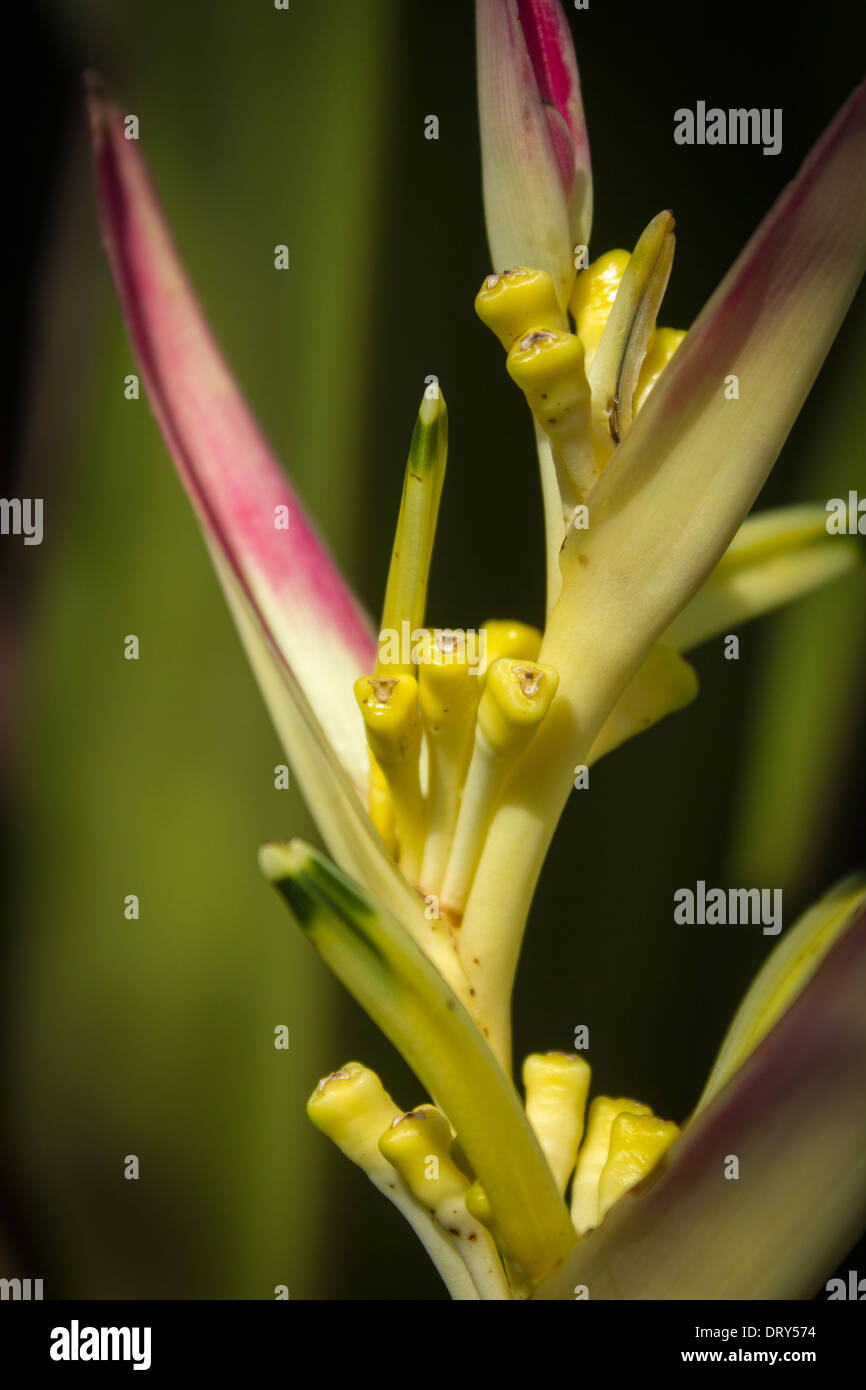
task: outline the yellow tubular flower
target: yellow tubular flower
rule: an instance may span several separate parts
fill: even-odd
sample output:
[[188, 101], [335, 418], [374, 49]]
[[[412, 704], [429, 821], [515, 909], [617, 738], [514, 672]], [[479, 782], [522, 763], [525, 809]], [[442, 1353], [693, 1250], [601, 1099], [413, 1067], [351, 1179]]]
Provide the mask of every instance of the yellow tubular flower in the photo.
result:
[[361, 677], [354, 685], [355, 697], [364, 720], [369, 747], [387, 783], [393, 805], [399, 845], [400, 865], [407, 878], [414, 883], [418, 881], [425, 831], [425, 814], [420, 782], [421, 726], [417, 708], [418, 688], [416, 680], [410, 674], [390, 677]]
[[475, 300], [476, 312], [483, 323], [493, 331], [507, 352], [517, 340], [534, 327], [555, 332], [567, 332], [567, 323], [560, 307], [551, 277], [546, 272], [518, 266], [499, 274], [487, 276]]
[[523, 1079], [526, 1097], [526, 1113], [550, 1167], [560, 1192], [564, 1194], [568, 1180], [574, 1168], [584, 1125], [584, 1113], [590, 1081], [590, 1067], [582, 1057], [558, 1052], [531, 1054], [524, 1060]]
[[599, 1179], [599, 1222], [603, 1219], [614, 1203], [630, 1189], [647, 1177], [680, 1132], [677, 1124], [661, 1120], [652, 1115], [619, 1114], [614, 1121], [610, 1133], [609, 1155]]
[[553, 667], [526, 660], [501, 658], [490, 670], [479, 707], [477, 729], [493, 756], [499, 758], [512, 758], [526, 747], [549, 708], [558, 687], [558, 674]]
[[419, 703], [428, 753], [428, 821], [420, 881], [425, 894], [439, 894], [454, 832], [461, 790], [471, 752], [473, 719], [481, 689], [479, 672], [470, 665], [465, 634], [438, 630], [433, 635], [430, 648], [430, 659], [419, 667]]
[[387, 781], [371, 750], [370, 753], [369, 810], [371, 820], [391, 856], [396, 857], [398, 846], [395, 813]]
[[480, 1295], [487, 1299], [511, 1299], [511, 1293], [496, 1247], [488, 1231], [467, 1209], [465, 1198], [471, 1182], [451, 1156], [452, 1134], [450, 1125], [434, 1106], [425, 1105], [396, 1117], [379, 1138], [380, 1153], [392, 1165], [416, 1200], [429, 1211], [451, 1246], [463, 1261]]
[[634, 401], [634, 414], [638, 413], [663, 371], [686, 336], [686, 331], [660, 327], [656, 329], [651, 341], [639, 375]]
[[534, 327], [518, 339], [508, 353], [507, 368], [511, 377], [524, 393], [538, 424], [549, 437], [554, 447], [559, 487], [568, 525], [575, 505], [584, 500], [597, 475], [592, 437], [591, 396], [584, 368], [584, 350], [580, 338], [572, 334]]
[[461, 1259], [431, 1217], [426, 1205], [419, 1203], [380, 1151], [379, 1140], [401, 1113], [373, 1071], [356, 1062], [349, 1062], [346, 1066], [320, 1081], [307, 1103], [307, 1114], [312, 1123], [335, 1144], [348, 1159], [364, 1171], [370, 1180], [397, 1208], [410, 1224], [429, 1253], [453, 1297], [462, 1300], [477, 1300], [478, 1294]]
[[350, 1062], [342, 1068], [321, 1080], [307, 1102], [307, 1114], [314, 1125], [329, 1138], [358, 1166], [365, 1170], [377, 1186], [383, 1186], [383, 1177], [393, 1180], [393, 1175], [379, 1157], [378, 1138], [401, 1112], [384, 1089], [376, 1073], [356, 1062]]
[[650, 1107], [629, 1099], [600, 1096], [593, 1101], [589, 1109], [586, 1135], [578, 1156], [571, 1196], [571, 1217], [579, 1236], [599, 1225], [599, 1179], [609, 1154], [611, 1132], [615, 1119], [623, 1113], [634, 1115], [651, 1115]]
[[584, 346], [586, 372], [590, 370], [621, 282], [630, 259], [630, 253], [623, 250], [613, 250], [599, 257], [577, 275], [569, 306], [570, 312], [575, 322], [576, 331]]
[[485, 667], [478, 675], [483, 688], [487, 673], [498, 659], [502, 657], [535, 662], [541, 650], [542, 634], [540, 630], [530, 625], [517, 621], [489, 619], [482, 625], [482, 631], [485, 635]]
[[504, 782], [516, 758], [527, 746], [550, 707], [558, 684], [558, 674], [553, 667], [501, 657], [490, 669], [479, 705], [474, 747], [461, 803], [456, 830], [442, 888], [442, 903], [452, 919], [459, 920], [463, 911], [489, 822]]

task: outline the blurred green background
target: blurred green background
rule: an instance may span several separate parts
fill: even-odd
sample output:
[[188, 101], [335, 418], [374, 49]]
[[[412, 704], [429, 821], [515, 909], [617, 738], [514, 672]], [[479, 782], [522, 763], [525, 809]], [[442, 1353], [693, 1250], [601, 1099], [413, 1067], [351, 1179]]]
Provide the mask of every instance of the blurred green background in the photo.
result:
[[[376, 1068], [400, 1104], [422, 1099], [407, 1070], [299, 937], [255, 867], [261, 840], [314, 830], [295, 791], [274, 790], [273, 766], [283, 760], [145, 400], [125, 401], [122, 380], [134, 367], [99, 244], [80, 90], [81, 70], [95, 66], [140, 124], [144, 149], [196, 288], [256, 413], [351, 580], [374, 613], [383, 590], [408, 438], [426, 374], [437, 373], [450, 407], [452, 448], [431, 586], [431, 622], [475, 627], [489, 616], [542, 617], [542, 523], [528, 416], [471, 304], [487, 264], [480, 189], [471, 5], [386, 0], [292, 0], [292, 8], [171, 0], [48, 0], [30, 12], [22, 62], [35, 81], [29, 137], [15, 156], [21, 211], [12, 303], [17, 345], [7, 382], [16, 452], [5, 494], [46, 498], [44, 545], [4, 549], [4, 893], [0, 1249], [10, 1273], [43, 1277], [50, 1297], [270, 1298], [279, 1283], [295, 1298], [441, 1297], [441, 1288], [407, 1227], [304, 1119], [304, 1100], [318, 1077], [353, 1056]], [[699, 702], [597, 768], [591, 798], [575, 797], [564, 818], [537, 897], [516, 994], [516, 1049], [569, 1047], [577, 1024], [588, 1024], [596, 1087], [637, 1094], [678, 1120], [695, 1101], [731, 1012], [770, 944], [759, 932], [674, 927], [672, 891], [696, 881], [782, 886], [786, 920], [863, 858], [864, 579], [861, 573], [789, 611], [742, 630], [740, 662], [723, 661], [721, 641], [698, 652]], [[592, 253], [632, 242], [660, 207], [674, 208], [680, 241], [663, 321], [686, 327], [858, 76], [864, 23], [845, 6], [768, 3], [737, 13], [677, 3], [596, 6], [573, 16], [593, 150], [596, 200]], [[862, 384], [866, 370], [866, 309], [861, 295], [763, 495], [767, 506], [866, 491]], [[673, 111], [696, 103], [784, 108], [784, 151], [674, 146]], [[273, 246], [289, 244], [292, 270], [273, 271]], [[125, 634], [140, 636], [141, 660], [123, 660]], [[140, 1157], [140, 1181], [123, 1180], [125, 1155]], [[290, 1027], [290, 1051], [273, 1049], [275, 1025]], [[123, 917], [128, 893], [140, 895], [140, 920]], [[423, 138], [426, 115], [439, 116], [439, 141]]]

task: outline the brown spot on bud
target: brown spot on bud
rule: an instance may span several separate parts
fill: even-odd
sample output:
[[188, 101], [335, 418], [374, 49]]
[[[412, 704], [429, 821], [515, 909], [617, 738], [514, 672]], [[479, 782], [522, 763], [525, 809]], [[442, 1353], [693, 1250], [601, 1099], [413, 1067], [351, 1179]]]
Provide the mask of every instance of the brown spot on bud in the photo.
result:
[[553, 342], [557, 341], [557, 334], [549, 330], [539, 329], [531, 332], [522, 338], [519, 345], [521, 350], [527, 350], [535, 346], [541, 342]]
[[391, 697], [397, 684], [396, 678], [370, 677], [370, 684], [373, 694], [373, 702], [381, 706], [387, 706], [390, 702]]
[[321, 1079], [318, 1083], [316, 1089], [318, 1094], [322, 1094], [330, 1082], [334, 1081], [349, 1080], [349, 1072], [344, 1069], [340, 1069]]
[[405, 1120], [415, 1120], [426, 1121], [427, 1117], [423, 1111], [408, 1111], [401, 1115], [396, 1116], [392, 1122], [390, 1128], [395, 1129]]
[[533, 698], [538, 692], [545, 678], [544, 672], [537, 668], [523, 667], [514, 667], [514, 674], [518, 680], [524, 695], [528, 698]]

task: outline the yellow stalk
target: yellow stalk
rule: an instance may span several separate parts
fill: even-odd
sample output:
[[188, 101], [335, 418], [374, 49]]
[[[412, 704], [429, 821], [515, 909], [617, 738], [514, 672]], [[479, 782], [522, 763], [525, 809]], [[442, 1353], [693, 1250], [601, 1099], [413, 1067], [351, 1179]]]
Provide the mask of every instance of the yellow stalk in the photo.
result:
[[442, 903], [453, 919], [460, 920], [490, 821], [500, 792], [515, 761], [528, 745], [549, 708], [558, 686], [558, 675], [553, 667], [501, 657], [490, 669], [479, 705], [474, 747], [461, 802], [457, 825], [442, 887]]
[[452, 1129], [442, 1114], [431, 1105], [425, 1105], [397, 1117], [382, 1134], [379, 1143], [380, 1152], [397, 1173], [415, 1198], [429, 1213], [451, 1248], [463, 1262], [479, 1295], [485, 1299], [510, 1300], [511, 1294], [498, 1252], [488, 1231], [467, 1209], [465, 1199], [471, 1181], [452, 1158]]
[[469, 665], [465, 634], [436, 631], [432, 637], [429, 660], [419, 668], [419, 704], [428, 752], [427, 828], [420, 879], [423, 893], [439, 895], [453, 837], [461, 792], [472, 744], [473, 719], [481, 691], [482, 673]]
[[370, 761], [369, 808], [370, 819], [391, 856], [396, 858], [398, 842], [394, 809], [387, 781], [372, 752], [368, 750]]
[[421, 726], [417, 708], [418, 686], [413, 676], [404, 674], [390, 677], [362, 677], [355, 683], [354, 691], [365, 725], [369, 748], [387, 784], [393, 807], [399, 847], [399, 863], [406, 877], [415, 885], [418, 881], [426, 827], [424, 805], [420, 782]]
[[535, 420], [535, 438], [542, 495], [545, 539], [546, 589], [546, 613], [548, 618], [561, 593], [562, 581], [559, 560], [561, 550], [567, 534], [567, 528], [563, 509], [559, 478], [563, 466], [557, 462], [552, 440]]
[[376, 675], [412, 675], [414, 670], [409, 653], [400, 649], [404, 644], [398, 639], [396, 652], [388, 648], [387, 635], [394, 634], [401, 639], [407, 621], [409, 635], [423, 627], [430, 564], [447, 458], [447, 413], [443, 396], [437, 384], [432, 381], [425, 391], [414, 430], [408, 459], [383, 608]]
[[532, 328], [513, 345], [507, 356], [507, 368], [511, 377], [524, 393], [538, 424], [552, 441], [566, 528], [570, 522], [576, 505], [585, 499], [598, 475], [592, 436], [591, 396], [584, 368], [584, 351], [580, 338], [570, 333]]

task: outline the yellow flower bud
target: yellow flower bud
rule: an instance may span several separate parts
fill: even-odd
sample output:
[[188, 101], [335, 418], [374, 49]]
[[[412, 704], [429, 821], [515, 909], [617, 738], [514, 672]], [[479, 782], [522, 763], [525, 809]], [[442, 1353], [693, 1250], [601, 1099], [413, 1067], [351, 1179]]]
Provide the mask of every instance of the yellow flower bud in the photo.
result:
[[453, 1159], [451, 1126], [438, 1110], [430, 1105], [422, 1105], [415, 1110], [397, 1117], [379, 1140], [380, 1152], [394, 1168], [419, 1203], [433, 1215], [434, 1220], [460, 1254], [478, 1288], [484, 1289], [486, 1297], [510, 1298], [510, 1291], [494, 1242], [482, 1223], [467, 1209], [466, 1196], [470, 1186], [469, 1179]]
[[542, 634], [540, 630], [528, 624], [510, 620], [490, 619], [483, 624], [482, 630], [486, 635], [486, 671], [502, 656], [527, 661], [536, 661], [541, 650]]
[[421, 728], [417, 705], [418, 685], [413, 676], [404, 675], [391, 677], [361, 677], [355, 682], [354, 691], [367, 731], [368, 741], [381, 768], [385, 771], [412, 756], [420, 743]]
[[637, 389], [635, 395], [634, 412], [638, 412], [667, 365], [686, 336], [686, 331], [660, 327], [656, 329], [651, 341], [639, 375]]
[[490, 668], [478, 712], [478, 726], [492, 754], [500, 757], [513, 755], [527, 743], [549, 709], [557, 689], [559, 676], [553, 667], [532, 662], [501, 658]]
[[307, 1103], [307, 1114], [312, 1123], [338, 1146], [343, 1153], [364, 1170], [377, 1169], [378, 1145], [380, 1136], [401, 1112], [388, 1095], [376, 1073], [356, 1062], [349, 1062], [342, 1068], [320, 1080]]
[[599, 1178], [609, 1155], [611, 1131], [616, 1117], [624, 1113], [634, 1115], [651, 1115], [650, 1107], [629, 1099], [600, 1096], [594, 1099], [589, 1109], [586, 1135], [578, 1157], [572, 1191], [571, 1215], [573, 1223], [579, 1235], [599, 1225]]
[[487, 276], [475, 300], [476, 311], [481, 319], [498, 337], [506, 351], [531, 328], [548, 329], [555, 332], [567, 331], [567, 324], [563, 315], [551, 277], [546, 272], [517, 266], [498, 274]]
[[557, 1052], [531, 1054], [524, 1060], [523, 1079], [526, 1096], [526, 1114], [544, 1153], [560, 1192], [564, 1192], [575, 1163], [584, 1125], [584, 1113], [590, 1082], [590, 1067], [584, 1059], [576, 1055]]
[[410, 882], [418, 882], [425, 830], [425, 814], [420, 781], [421, 723], [418, 708], [418, 683], [410, 674], [387, 677], [375, 676], [361, 677], [355, 682], [354, 693], [365, 724], [369, 748], [387, 784], [393, 810], [399, 847], [399, 862]]
[[649, 1174], [680, 1132], [677, 1124], [661, 1120], [653, 1115], [619, 1114], [614, 1121], [610, 1133], [609, 1155], [599, 1178], [599, 1220], [603, 1220], [608, 1211], [620, 1197]]
[[621, 282], [631, 255], [625, 250], [613, 250], [599, 257], [577, 276], [569, 307], [585, 351], [585, 365], [588, 372], [599, 344]]
[[430, 651], [430, 660], [419, 666], [419, 700], [428, 753], [427, 828], [420, 880], [422, 892], [438, 896], [452, 843], [461, 792], [471, 753], [475, 712], [481, 691], [479, 668], [470, 665], [466, 635], [446, 631], [434, 633]]

